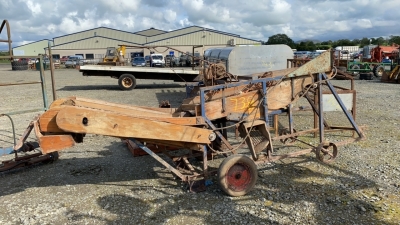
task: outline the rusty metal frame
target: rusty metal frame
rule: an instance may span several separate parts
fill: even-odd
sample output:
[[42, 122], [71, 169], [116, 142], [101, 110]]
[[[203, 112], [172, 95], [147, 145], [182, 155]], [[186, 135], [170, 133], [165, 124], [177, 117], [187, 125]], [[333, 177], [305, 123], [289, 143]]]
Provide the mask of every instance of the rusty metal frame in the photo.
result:
[[[35, 56], [13, 56], [12, 48], [11, 44], [12, 42], [11, 37], [10, 26], [7, 20], [4, 20], [0, 27], [0, 34], [2, 31], [5, 25], [6, 26], [7, 32], [7, 40], [0, 40], [0, 42], [4, 42], [8, 43], [9, 51], [9, 56], [0, 56], [0, 59], [8, 59], [11, 61], [15, 59], [26, 58], [34, 58], [39, 59], [40, 71], [40, 81], [36, 81], [13, 83], [0, 83], [0, 87], [22, 85], [41, 84], [42, 97], [43, 101], [43, 108], [16, 111], [5, 113], [0, 114], [0, 117], [4, 116], [8, 117], [10, 121], [12, 126], [13, 142], [14, 143], [13, 147], [6, 148], [4, 149], [0, 149], [0, 155], [10, 154], [14, 154], [14, 159], [1, 162], [0, 167], [0, 172], [15, 168], [34, 164], [43, 161], [54, 160], [58, 158], [58, 154], [57, 152], [44, 155], [41, 152], [20, 157], [18, 153], [23, 151], [24, 152], [31, 151], [35, 149], [31, 143], [26, 144], [24, 143], [29, 135], [33, 127], [32, 122], [25, 131], [17, 143], [14, 125], [14, 121], [12, 120], [11, 115], [15, 115], [33, 112], [46, 111], [49, 107], [46, 84], [44, 73], [43, 62], [43, 55]], [[53, 99], [56, 100], [56, 95], [54, 83], [54, 79], [53, 75], [54, 71], [52, 71], [52, 77]], [[55, 69], [51, 65], [51, 70]]]
[[[277, 115], [281, 113], [288, 113], [289, 121], [291, 124], [289, 134], [276, 135], [270, 139], [275, 140], [280, 140], [289, 139], [298, 141], [303, 143], [309, 145], [309, 148], [299, 150], [288, 154], [276, 155], [272, 155], [270, 150], [263, 150], [258, 159], [254, 161], [257, 164], [285, 159], [286, 158], [295, 157], [313, 152], [317, 154], [321, 151], [325, 142], [325, 132], [352, 131], [357, 133], [359, 137], [353, 137], [337, 143], [328, 143], [328, 146], [332, 144], [335, 148], [338, 146], [361, 140], [364, 136], [359, 127], [355, 122], [355, 111], [351, 110], [351, 113], [347, 112], [338, 94], [345, 93], [352, 93], [355, 99], [355, 92], [353, 83], [350, 90], [342, 87], [333, 86], [328, 79], [325, 73], [314, 74], [320, 87], [324, 86], [328, 86], [331, 91], [322, 91], [322, 88], [317, 88], [316, 91], [308, 91], [312, 94], [318, 96], [318, 100], [314, 103], [308, 98], [312, 110], [316, 115], [317, 122], [317, 127], [307, 130], [296, 132], [294, 128], [292, 114], [295, 111], [290, 106], [288, 110], [269, 112], [272, 115]], [[173, 160], [177, 168], [174, 167], [144, 145], [133, 139], [131, 139], [134, 144], [139, 147], [163, 165], [183, 181], [189, 183], [189, 189], [195, 192], [205, 190], [207, 178], [212, 174], [214, 174], [218, 171], [208, 171], [207, 156], [208, 146], [203, 146], [200, 151], [203, 155], [203, 169], [202, 173], [197, 173], [187, 160], [188, 156], [182, 155], [174, 158], [167, 153], [163, 153]], [[324, 118], [322, 103], [322, 94], [333, 94], [352, 125], [352, 127], [348, 127], [330, 126]], [[227, 88], [245, 84], [250, 84], [265, 83], [270, 80], [281, 79], [280, 78], [263, 78], [255, 80], [250, 80], [237, 83], [232, 83], [200, 88], [200, 103], [202, 116], [211, 129], [215, 130], [215, 125], [207, 118], [204, 105], [206, 101], [204, 97], [207, 91], [213, 91], [223, 90]], [[314, 146], [297, 139], [297, 137], [309, 133], [319, 133], [319, 144]], [[268, 123], [268, 111], [266, 109], [268, 97], [265, 90], [261, 92], [265, 93], [260, 106], [264, 108], [265, 113], [260, 117]], [[227, 142], [228, 149], [232, 149], [239, 146], [230, 146], [229, 142], [220, 132], [216, 130], [216, 134], [224, 143]], [[226, 100], [224, 96], [220, 103], [225, 104]], [[192, 175], [183, 175], [182, 170]], [[355, 108], [355, 101], [353, 101], [353, 108]]]

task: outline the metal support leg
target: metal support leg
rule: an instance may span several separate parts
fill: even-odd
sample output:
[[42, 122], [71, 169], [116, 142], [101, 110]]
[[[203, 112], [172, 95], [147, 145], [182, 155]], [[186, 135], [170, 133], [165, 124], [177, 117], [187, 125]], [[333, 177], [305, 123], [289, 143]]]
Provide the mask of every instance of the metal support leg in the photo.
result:
[[183, 174], [176, 169], [160, 157], [148, 148], [138, 141], [136, 139], [130, 138], [129, 140], [136, 144], [139, 147], [148, 154], [158, 161], [163, 165], [177, 176], [183, 181], [188, 181], [188, 177], [183, 175]]
[[318, 76], [318, 107], [319, 113], [318, 111], [319, 117], [319, 132], [320, 142], [321, 144], [324, 140], [324, 122], [323, 107], [322, 90], [322, 82], [321, 84], [322, 79], [322, 75], [321, 72]]
[[208, 155], [207, 146], [205, 145], [202, 146], [203, 150], [203, 167], [204, 179], [207, 179], [208, 175], [208, 164], [207, 157], [208, 157], [207, 153]]
[[292, 104], [289, 104], [288, 107], [288, 112], [289, 126], [289, 130], [290, 134], [293, 134], [293, 130], [294, 126], [293, 121], [292, 106]]
[[332, 84], [329, 81], [326, 75], [324, 74], [320, 74], [320, 78], [322, 79], [322, 78], [326, 80], [326, 83], [336, 100], [340, 106], [342, 110], [345, 114], [352, 126], [356, 131], [360, 138], [363, 138], [364, 136], [359, 128], [355, 122], [355, 121], [350, 113], [346, 108], [344, 104], [338, 95]]
[[42, 90], [42, 94], [44, 105], [44, 110], [46, 111], [48, 109], [48, 105], [47, 92], [46, 83], [45, 79], [44, 72], [43, 56], [41, 54], [39, 58], [40, 72], [41, 86]]

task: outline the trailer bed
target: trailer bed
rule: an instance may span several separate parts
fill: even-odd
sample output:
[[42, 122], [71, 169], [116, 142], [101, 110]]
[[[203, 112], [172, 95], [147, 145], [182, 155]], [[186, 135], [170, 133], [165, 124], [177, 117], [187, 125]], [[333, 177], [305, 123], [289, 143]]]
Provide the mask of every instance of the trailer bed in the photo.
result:
[[118, 77], [124, 74], [129, 74], [133, 75], [137, 79], [146, 79], [167, 80], [171, 80], [179, 82], [187, 82], [198, 81], [199, 71], [197, 70], [178, 68], [169, 68], [147, 67], [118, 66], [91, 65], [80, 66], [79, 70], [83, 76], [105, 76]]

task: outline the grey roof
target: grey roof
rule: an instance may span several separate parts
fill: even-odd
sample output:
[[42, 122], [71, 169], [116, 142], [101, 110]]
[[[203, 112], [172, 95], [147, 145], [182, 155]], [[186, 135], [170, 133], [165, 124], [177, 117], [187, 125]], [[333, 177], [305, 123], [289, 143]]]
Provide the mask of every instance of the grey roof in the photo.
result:
[[41, 40], [36, 41], [21, 45], [13, 47], [14, 48], [22, 47], [23, 46], [28, 45], [39, 42], [47, 40], [48, 41], [52, 41], [48, 39], [43, 39]]

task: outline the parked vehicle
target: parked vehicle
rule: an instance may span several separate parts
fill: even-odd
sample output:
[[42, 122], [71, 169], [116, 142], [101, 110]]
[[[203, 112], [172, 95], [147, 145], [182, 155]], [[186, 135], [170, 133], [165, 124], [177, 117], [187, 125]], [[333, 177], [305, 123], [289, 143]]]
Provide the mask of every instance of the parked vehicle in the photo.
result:
[[351, 58], [356, 59], [360, 58], [359, 57], [359, 53], [357, 52], [355, 52], [351, 54]]
[[146, 63], [146, 66], [150, 66], [150, 55], [146, 55], [144, 58]]
[[294, 58], [299, 59], [306, 59], [310, 57], [311, 53], [312, 52], [306, 51], [297, 51], [295, 52], [294, 53]]
[[196, 66], [200, 65], [200, 57], [201, 57], [200, 53], [196, 52], [194, 53], [193, 64]]
[[175, 55], [167, 55], [166, 57], [165, 55], [165, 60], [167, 65], [171, 67], [174, 67], [179, 65], [179, 58], [174, 56]]
[[62, 64], [66, 64], [64, 63], [68, 60], [69, 56], [62, 56], [60, 60], [61, 65]]
[[397, 61], [395, 59], [398, 57], [399, 53], [398, 49], [400, 45], [394, 44], [391, 46], [376, 46], [372, 45], [364, 46], [362, 60], [358, 61], [350, 62], [348, 64], [347, 71], [355, 73], [366, 73], [371, 72], [377, 77], [381, 77], [386, 70], [387, 73], [391, 71], [393, 67], [397, 65]]
[[73, 55], [75, 56], [69, 56], [68, 60], [65, 63], [65, 67], [68, 68], [74, 68], [79, 65], [84, 65], [85, 63], [83, 56], [77, 55]]
[[311, 59], [313, 59], [322, 54], [322, 52], [312, 52], [309, 57]]
[[114, 66], [121, 65], [125, 65], [126, 62], [124, 57], [126, 52], [126, 46], [122, 45], [118, 47], [109, 47], [106, 49], [106, 53], [105, 56], [102, 61], [102, 62], [97, 63], [100, 65], [109, 65]]
[[165, 63], [164, 58], [162, 54], [152, 54], [150, 55], [151, 65], [153, 67], [159, 66], [161, 67], [165, 67]]
[[132, 59], [132, 66], [144, 66], [142, 67], [146, 66], [146, 62], [144, 57], [136, 57]]
[[186, 54], [182, 54], [179, 58], [179, 66], [190, 66], [191, 64], [191, 56], [190, 58], [188, 51]]

